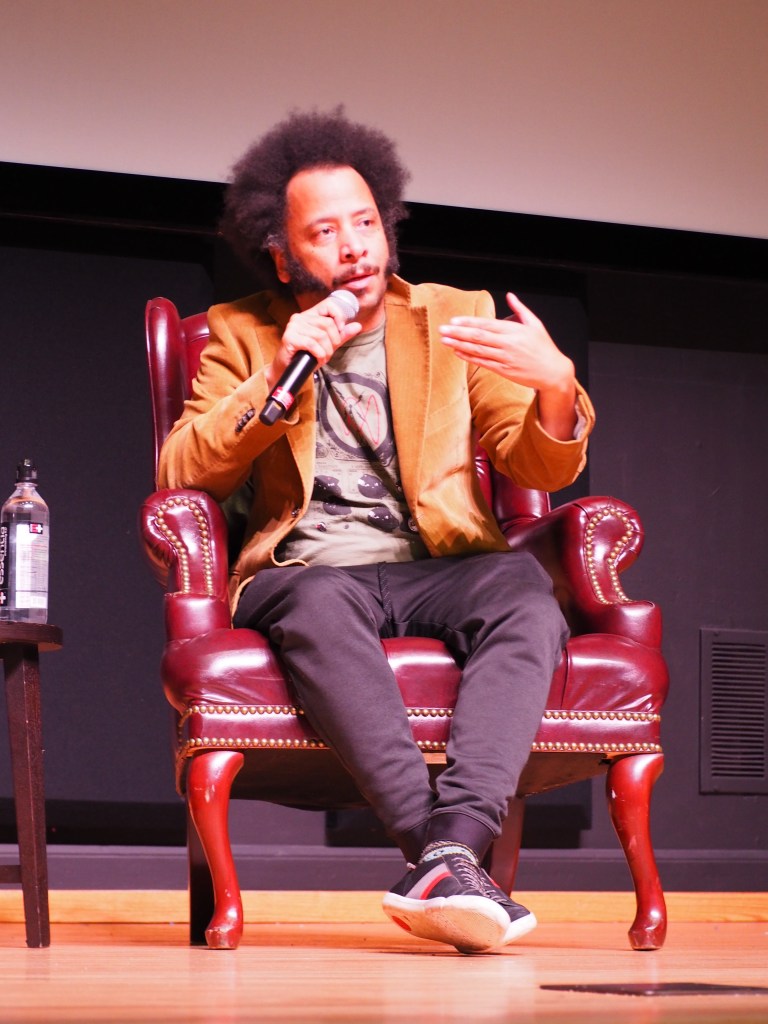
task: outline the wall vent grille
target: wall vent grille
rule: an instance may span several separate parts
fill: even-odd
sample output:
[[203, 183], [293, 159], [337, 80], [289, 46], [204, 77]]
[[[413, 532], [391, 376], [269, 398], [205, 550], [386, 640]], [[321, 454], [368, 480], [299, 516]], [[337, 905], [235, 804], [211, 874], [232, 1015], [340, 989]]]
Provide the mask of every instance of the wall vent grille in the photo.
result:
[[701, 661], [700, 788], [702, 793], [768, 794], [768, 632], [724, 629], [700, 629], [700, 649]]

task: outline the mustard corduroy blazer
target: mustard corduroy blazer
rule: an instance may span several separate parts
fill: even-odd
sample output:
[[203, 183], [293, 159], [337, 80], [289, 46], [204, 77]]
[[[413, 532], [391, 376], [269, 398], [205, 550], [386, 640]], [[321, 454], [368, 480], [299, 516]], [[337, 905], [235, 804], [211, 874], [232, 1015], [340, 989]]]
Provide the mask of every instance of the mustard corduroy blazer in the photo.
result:
[[[487, 292], [468, 292], [433, 284], [411, 285], [393, 275], [386, 295], [386, 361], [390, 403], [403, 492], [423, 540], [433, 557], [504, 549], [508, 546], [482, 496], [473, 467], [477, 441], [487, 450], [495, 467], [522, 486], [555, 492], [573, 482], [583, 467], [595, 413], [583, 388], [578, 385], [578, 406], [585, 425], [577, 440], [562, 442], [550, 437], [538, 423], [534, 391], [459, 359], [440, 340], [438, 327], [457, 315], [496, 316], [492, 299]], [[192, 395], [162, 448], [158, 471], [158, 486], [202, 489], [223, 503], [250, 479], [253, 497], [244, 544], [231, 573], [231, 596], [262, 567], [272, 565], [274, 548], [305, 512], [313, 490], [316, 410], [312, 379], [303, 386], [287, 419], [265, 427], [254, 414], [241, 426], [249, 410], [260, 411], [268, 397], [263, 367], [271, 362], [289, 317], [297, 309], [291, 300], [263, 292], [233, 303], [215, 306], [209, 311], [210, 341], [204, 350]]]

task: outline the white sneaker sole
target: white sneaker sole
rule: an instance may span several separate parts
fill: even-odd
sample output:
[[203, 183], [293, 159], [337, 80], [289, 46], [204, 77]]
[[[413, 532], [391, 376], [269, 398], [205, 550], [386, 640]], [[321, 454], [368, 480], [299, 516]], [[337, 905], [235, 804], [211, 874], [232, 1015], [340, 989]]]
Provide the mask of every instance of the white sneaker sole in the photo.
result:
[[451, 896], [419, 900], [388, 893], [383, 899], [383, 909], [394, 922], [415, 936], [454, 945], [460, 952], [484, 952], [512, 942], [533, 930], [538, 922], [531, 912], [512, 923], [503, 908], [490, 899], [479, 896]]

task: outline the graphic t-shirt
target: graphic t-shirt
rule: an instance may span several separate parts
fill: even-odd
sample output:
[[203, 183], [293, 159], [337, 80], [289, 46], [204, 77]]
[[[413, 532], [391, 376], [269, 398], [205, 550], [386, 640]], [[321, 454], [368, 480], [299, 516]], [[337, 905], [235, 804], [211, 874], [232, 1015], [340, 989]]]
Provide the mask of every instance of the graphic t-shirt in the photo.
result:
[[383, 561], [408, 561], [429, 556], [411, 517], [401, 488], [388, 394], [384, 337], [384, 326], [356, 337], [337, 350], [330, 362], [315, 372], [317, 411], [317, 438], [314, 488], [308, 511], [276, 552], [278, 562], [299, 559], [309, 564], [354, 565]]

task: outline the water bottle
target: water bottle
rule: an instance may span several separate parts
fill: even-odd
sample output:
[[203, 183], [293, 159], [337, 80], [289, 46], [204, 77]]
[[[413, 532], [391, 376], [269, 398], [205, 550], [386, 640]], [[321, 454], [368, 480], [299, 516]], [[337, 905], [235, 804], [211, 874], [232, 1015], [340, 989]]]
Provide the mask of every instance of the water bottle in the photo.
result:
[[46, 623], [48, 614], [49, 538], [49, 513], [47, 505], [37, 491], [37, 471], [31, 459], [24, 459], [17, 467], [16, 488], [0, 510], [0, 621]]

